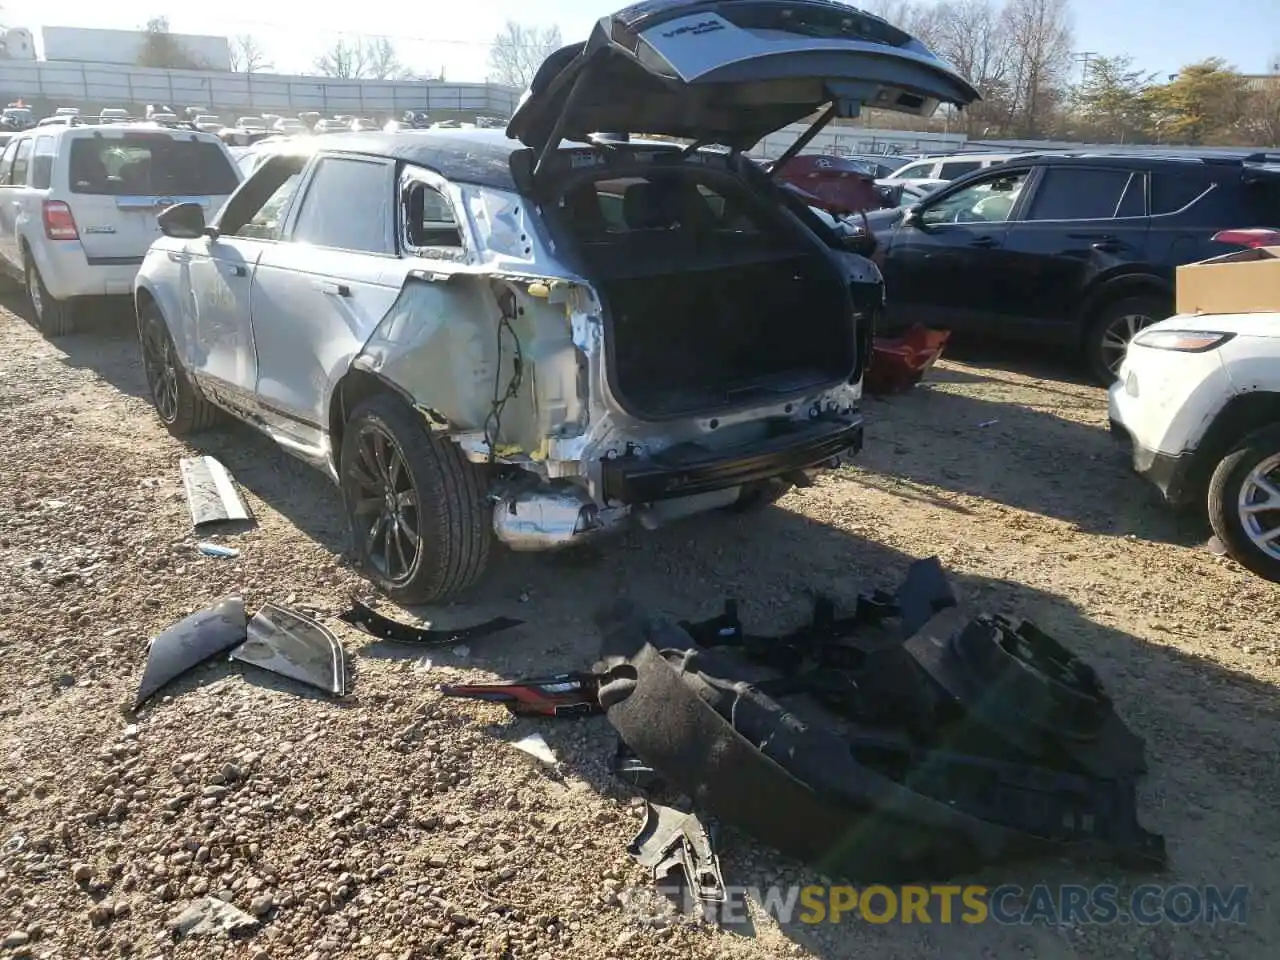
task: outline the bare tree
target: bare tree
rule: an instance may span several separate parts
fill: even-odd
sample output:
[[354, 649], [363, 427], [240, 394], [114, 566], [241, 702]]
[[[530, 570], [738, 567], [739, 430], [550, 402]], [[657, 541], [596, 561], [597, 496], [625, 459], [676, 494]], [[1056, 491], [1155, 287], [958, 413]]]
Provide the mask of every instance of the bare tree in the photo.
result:
[[231, 45], [230, 53], [231, 71], [236, 72], [250, 73], [273, 70], [274, 65], [253, 36], [245, 34], [236, 37]]
[[146, 23], [144, 40], [140, 49], [137, 62], [141, 66], [169, 69], [205, 69], [209, 65], [193, 55], [171, 34], [167, 17], [153, 17]]
[[399, 60], [392, 44], [386, 37], [369, 40], [360, 38], [350, 41], [341, 39], [314, 62], [314, 68], [321, 75], [343, 79], [358, 79], [395, 80], [411, 78], [412, 74]]
[[490, 46], [489, 63], [490, 67], [489, 78], [491, 82], [522, 90], [527, 89], [541, 64], [549, 54], [564, 46], [558, 25], [544, 28], [508, 21], [502, 31], [495, 36]]
[[1072, 59], [1073, 32], [1069, 0], [1008, 0], [1001, 18], [1011, 44], [1009, 86], [1011, 96], [1007, 112], [1008, 128], [1019, 136], [1030, 138], [1040, 135], [1052, 124], [1054, 116], [1066, 99]]

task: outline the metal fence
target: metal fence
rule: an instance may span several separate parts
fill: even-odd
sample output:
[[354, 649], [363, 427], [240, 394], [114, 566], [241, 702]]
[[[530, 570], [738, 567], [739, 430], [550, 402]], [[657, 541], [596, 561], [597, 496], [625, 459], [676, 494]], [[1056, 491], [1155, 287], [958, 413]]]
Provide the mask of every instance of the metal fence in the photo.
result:
[[107, 64], [0, 61], [0, 93], [7, 103], [20, 98], [40, 111], [51, 112], [57, 106], [78, 106], [92, 110], [113, 106], [136, 110], [149, 103], [164, 103], [179, 111], [187, 106], [207, 106], [220, 113], [290, 113], [316, 111], [326, 114], [397, 114], [410, 109], [473, 115], [510, 116], [518, 98], [516, 90], [492, 84], [430, 81], [375, 81], [258, 73], [229, 73], [209, 71], [168, 70]]

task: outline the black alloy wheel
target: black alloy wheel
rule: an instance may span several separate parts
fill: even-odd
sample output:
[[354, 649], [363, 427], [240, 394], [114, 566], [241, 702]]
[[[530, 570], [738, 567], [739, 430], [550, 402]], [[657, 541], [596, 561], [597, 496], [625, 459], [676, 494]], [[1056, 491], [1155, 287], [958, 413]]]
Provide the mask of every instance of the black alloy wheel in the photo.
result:
[[152, 401], [158, 415], [165, 426], [171, 426], [177, 421], [179, 413], [179, 377], [176, 355], [171, 339], [160, 318], [152, 311], [144, 315], [141, 324], [140, 337], [146, 378]]
[[390, 431], [375, 421], [366, 420], [357, 426], [356, 454], [346, 466], [352, 495], [351, 509], [356, 522], [363, 526], [363, 552], [379, 575], [391, 584], [404, 584], [412, 577], [422, 547], [418, 493], [400, 447]]

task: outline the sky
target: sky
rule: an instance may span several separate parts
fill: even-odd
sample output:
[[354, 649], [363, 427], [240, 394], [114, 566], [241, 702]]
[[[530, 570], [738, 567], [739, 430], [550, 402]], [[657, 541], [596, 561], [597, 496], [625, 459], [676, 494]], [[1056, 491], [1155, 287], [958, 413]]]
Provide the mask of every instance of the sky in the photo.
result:
[[[508, 19], [540, 26], [558, 25], [566, 42], [585, 38], [594, 21], [631, 0], [576, 0], [426, 0], [407, 4], [402, 0], [359, 0], [349, 5], [358, 15], [344, 17], [343, 4], [317, 0], [216, 0], [210, 3], [175, 3], [171, 0], [61, 0], [57, 3], [15, 0], [0, 7], [0, 22], [9, 27], [26, 26], [39, 38], [40, 25], [138, 29], [154, 16], [167, 16], [173, 32], [255, 36], [281, 73], [309, 72], [315, 59], [344, 36], [387, 36], [407, 67], [419, 74], [440, 75], [455, 81], [480, 81], [486, 79], [489, 42]], [[1130, 53], [1139, 67], [1164, 77], [1189, 62], [1219, 55], [1245, 73], [1262, 73], [1280, 54], [1280, 0], [1072, 0], [1077, 50], [1107, 55]]]

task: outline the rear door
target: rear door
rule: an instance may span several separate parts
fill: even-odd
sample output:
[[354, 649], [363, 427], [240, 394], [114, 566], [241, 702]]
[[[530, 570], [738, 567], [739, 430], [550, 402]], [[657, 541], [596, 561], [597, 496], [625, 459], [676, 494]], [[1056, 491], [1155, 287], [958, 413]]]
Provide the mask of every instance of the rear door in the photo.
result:
[[318, 447], [327, 424], [327, 402], [334, 379], [344, 371], [398, 297], [410, 265], [395, 252], [395, 163], [387, 159], [331, 154], [318, 159], [302, 188], [297, 212], [291, 219], [287, 240], [262, 251], [253, 286], [253, 328], [258, 360], [257, 400], [272, 429], [309, 447]]
[[151, 244], [160, 234], [155, 216], [167, 206], [180, 202], [197, 202], [203, 206], [209, 220], [238, 185], [239, 176], [222, 148], [216, 143], [177, 131], [157, 131], [118, 126], [106, 126], [78, 131], [67, 137], [68, 196], [89, 264], [140, 264]]
[[186, 367], [194, 371], [204, 390], [249, 415], [258, 413], [253, 394], [257, 379], [257, 360], [251, 323], [252, 287], [257, 263], [264, 250], [282, 241], [285, 221], [301, 180], [306, 161], [303, 157], [279, 157], [262, 166], [224, 206], [214, 224], [217, 235], [187, 241], [181, 250], [168, 249], [169, 259], [182, 263], [190, 293], [183, 322], [174, 333]]
[[1068, 165], [1044, 167], [1020, 219], [1011, 225], [1006, 241], [1006, 262], [1012, 274], [1007, 312], [1019, 325], [1007, 332], [1064, 341], [1075, 339], [1075, 311], [1083, 292], [1097, 279], [1120, 268], [1146, 263], [1149, 220], [1146, 208], [1146, 171], [1102, 165]]
[[886, 287], [886, 311], [891, 323], [920, 323], [962, 330], [986, 330], [998, 325], [1013, 285], [1004, 248], [1011, 220], [1016, 214], [1032, 171], [1029, 167], [974, 176], [964, 183], [941, 188], [938, 196], [929, 196], [917, 206], [918, 218], [913, 224], [900, 224], [888, 234], [881, 261]]

